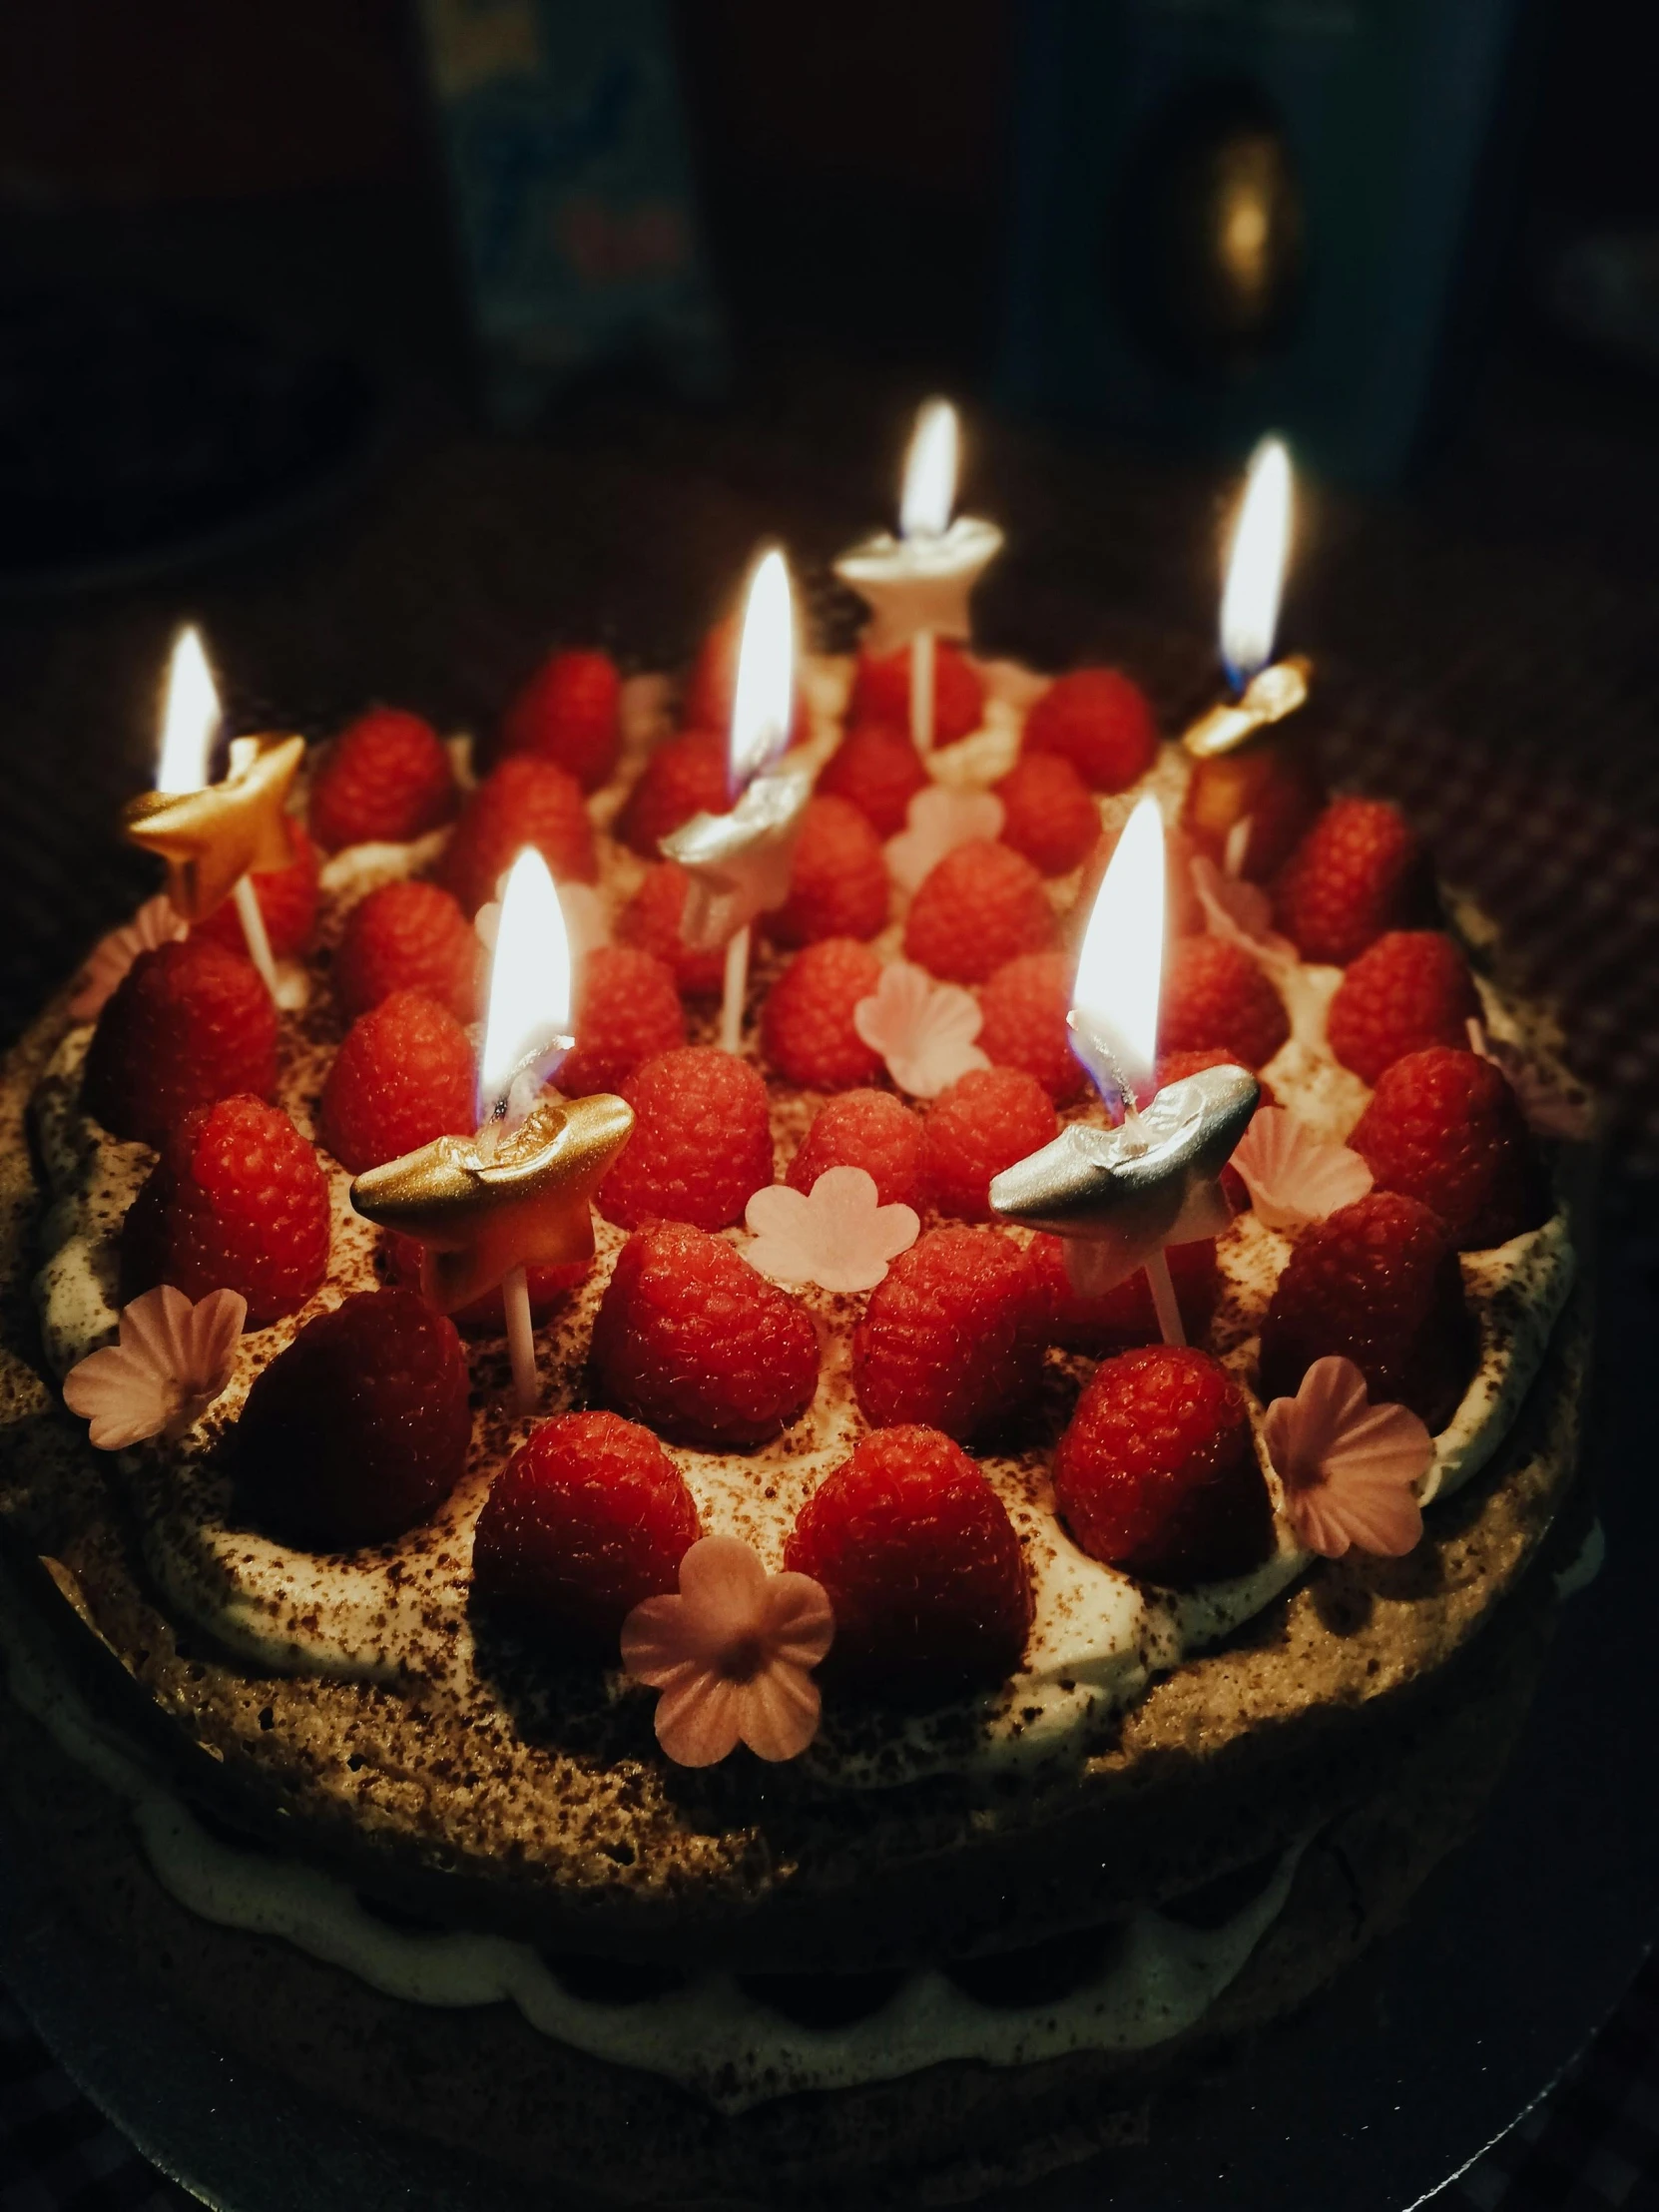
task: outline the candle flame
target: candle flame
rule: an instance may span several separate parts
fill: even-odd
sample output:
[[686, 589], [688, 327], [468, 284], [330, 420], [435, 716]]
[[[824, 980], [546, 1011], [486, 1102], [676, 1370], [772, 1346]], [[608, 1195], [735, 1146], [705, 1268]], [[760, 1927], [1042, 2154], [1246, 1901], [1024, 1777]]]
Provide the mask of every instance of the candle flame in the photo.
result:
[[958, 426], [955, 410], [947, 400], [934, 398], [922, 404], [906, 455], [900, 505], [900, 532], [905, 537], [941, 535], [948, 527], [955, 495], [958, 460]]
[[221, 718], [221, 705], [198, 630], [189, 625], [179, 632], [173, 644], [166, 683], [161, 752], [155, 789], [164, 794], [181, 794], [203, 789], [208, 781], [209, 757]]
[[1073, 995], [1073, 1021], [1099, 1045], [1132, 1094], [1149, 1086], [1156, 1065], [1165, 907], [1165, 856], [1163, 825], [1156, 801], [1144, 797], [1131, 813], [1097, 894], [1081, 949]]
[[1235, 683], [1242, 687], [1272, 659], [1290, 536], [1292, 513], [1292, 474], [1288, 452], [1279, 438], [1263, 438], [1252, 454], [1231, 548], [1221, 607], [1222, 656]]
[[479, 1065], [479, 1122], [499, 1113], [514, 1090], [516, 1077], [535, 1068], [534, 1091], [547, 1076], [536, 1064], [545, 1061], [568, 1031], [571, 1008], [571, 963], [567, 931], [551, 874], [539, 850], [527, 845], [516, 857], [504, 888], [490, 977], [484, 1036]]
[[775, 548], [765, 554], [755, 568], [748, 591], [739, 650], [729, 746], [729, 783], [733, 800], [787, 749], [794, 711], [794, 618], [789, 571], [782, 552]]

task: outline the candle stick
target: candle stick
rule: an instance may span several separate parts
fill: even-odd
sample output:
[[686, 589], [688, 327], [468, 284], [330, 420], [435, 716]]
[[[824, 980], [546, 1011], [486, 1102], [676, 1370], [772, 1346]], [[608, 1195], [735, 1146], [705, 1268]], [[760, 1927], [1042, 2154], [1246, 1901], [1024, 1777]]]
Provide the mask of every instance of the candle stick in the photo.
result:
[[933, 744], [937, 637], [966, 639], [971, 634], [967, 603], [973, 586], [1003, 543], [1001, 532], [989, 522], [966, 517], [950, 518], [957, 471], [957, 419], [949, 403], [935, 398], [921, 407], [905, 460], [898, 536], [882, 533], [853, 548], [835, 563], [835, 573], [870, 604], [871, 621], [865, 642], [871, 653], [882, 654], [910, 646], [910, 715], [912, 740], [924, 756]]
[[177, 912], [188, 922], [202, 922], [228, 898], [235, 900], [250, 955], [275, 1000], [277, 994], [276, 969], [251, 873], [288, 866], [292, 855], [284, 812], [287, 796], [305, 753], [299, 736], [248, 736], [232, 742], [228, 775], [218, 784], [207, 783], [208, 758], [220, 719], [219, 697], [196, 629], [187, 627], [176, 639], [170, 663], [156, 790], [132, 800], [123, 812], [123, 829], [128, 840], [163, 857], [169, 866], [168, 895]]
[[783, 904], [788, 897], [795, 850], [814, 782], [809, 771], [773, 769], [787, 747], [793, 718], [794, 626], [789, 573], [782, 554], [774, 548], [757, 563], [747, 596], [730, 729], [728, 781], [734, 804], [727, 814], [701, 813], [661, 841], [664, 854], [684, 867], [691, 878], [681, 920], [682, 938], [695, 950], [726, 950], [720, 1041], [728, 1052], [740, 1048], [753, 919]]
[[567, 1033], [571, 993], [568, 941], [552, 880], [539, 853], [527, 847], [513, 864], [502, 899], [479, 1070], [479, 1131], [473, 1139], [449, 1135], [357, 1177], [350, 1188], [353, 1207], [363, 1218], [417, 1240], [424, 1247], [423, 1290], [443, 1312], [453, 1312], [498, 1286], [503, 1293], [516, 1407], [527, 1415], [540, 1396], [526, 1270], [533, 1265], [562, 1266], [592, 1258], [592, 1192], [631, 1134], [634, 1116], [624, 1101], [607, 1093], [567, 1102], [539, 1095], [574, 1041]]

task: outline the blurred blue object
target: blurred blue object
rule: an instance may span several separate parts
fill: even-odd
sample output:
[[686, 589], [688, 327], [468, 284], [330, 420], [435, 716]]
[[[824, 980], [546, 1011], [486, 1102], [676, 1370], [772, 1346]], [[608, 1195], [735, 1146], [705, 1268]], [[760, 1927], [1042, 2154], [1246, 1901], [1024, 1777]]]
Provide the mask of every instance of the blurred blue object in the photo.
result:
[[1317, 466], [1358, 478], [1387, 478], [1406, 464], [1454, 393], [1498, 265], [1534, 38], [1535, 0], [1028, 0], [1022, 11], [1012, 265], [1001, 358], [1001, 391], [1011, 403], [1065, 418], [1091, 418], [1203, 449], [1238, 451], [1269, 423], [1288, 431]]

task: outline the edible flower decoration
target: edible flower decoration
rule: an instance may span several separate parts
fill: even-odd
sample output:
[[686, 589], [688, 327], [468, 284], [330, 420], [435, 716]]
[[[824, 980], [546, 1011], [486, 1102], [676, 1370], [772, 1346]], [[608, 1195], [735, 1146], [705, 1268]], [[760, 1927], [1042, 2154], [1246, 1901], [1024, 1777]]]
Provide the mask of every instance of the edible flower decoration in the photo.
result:
[[747, 1204], [746, 1222], [755, 1239], [746, 1255], [753, 1267], [773, 1281], [787, 1285], [815, 1284], [830, 1293], [872, 1290], [886, 1275], [889, 1262], [916, 1242], [920, 1217], [902, 1202], [880, 1206], [875, 1181], [864, 1169], [840, 1164], [818, 1176], [809, 1194], [780, 1183], [756, 1191]]
[[97, 1449], [118, 1450], [158, 1435], [171, 1441], [184, 1434], [223, 1392], [231, 1378], [247, 1311], [246, 1299], [231, 1290], [218, 1290], [194, 1304], [176, 1286], [161, 1285], [124, 1307], [119, 1318], [119, 1342], [81, 1359], [64, 1380], [63, 1396], [70, 1410], [90, 1420], [90, 1441]]
[[853, 1010], [854, 1027], [861, 1041], [882, 1057], [895, 1084], [915, 1098], [933, 1098], [964, 1073], [990, 1065], [987, 1055], [975, 1042], [982, 1023], [982, 1010], [971, 992], [961, 985], [934, 982], [924, 969], [912, 963], [897, 960], [884, 966], [876, 993], [857, 1001]]
[[1466, 1026], [1471, 1051], [1498, 1067], [1515, 1093], [1528, 1126], [1537, 1134], [1584, 1142], [1592, 1134], [1592, 1118], [1588, 1100], [1565, 1091], [1528, 1059], [1521, 1049], [1508, 1040], [1491, 1037], [1479, 1017], [1469, 1017]]
[[1268, 1451], [1284, 1487], [1287, 1511], [1301, 1544], [1326, 1557], [1342, 1557], [1352, 1548], [1388, 1558], [1407, 1554], [1421, 1537], [1422, 1518], [1414, 1487], [1431, 1462], [1433, 1445], [1424, 1423], [1406, 1407], [1393, 1403], [1370, 1404], [1365, 1376], [1351, 1360], [1329, 1356], [1311, 1364], [1295, 1397], [1276, 1398], [1267, 1409], [1265, 1428]]
[[1256, 1214], [1266, 1226], [1279, 1230], [1301, 1229], [1360, 1199], [1373, 1187], [1374, 1176], [1367, 1162], [1351, 1148], [1319, 1137], [1285, 1108], [1275, 1106], [1259, 1108], [1230, 1160], [1249, 1191]]
[[1270, 973], [1294, 970], [1300, 963], [1293, 943], [1272, 929], [1272, 900], [1262, 886], [1221, 870], [1207, 855], [1198, 854], [1190, 861], [1193, 885], [1204, 912], [1209, 932], [1233, 942]]
[[159, 894], [141, 905], [130, 921], [104, 936], [94, 948], [79, 978], [69, 1011], [73, 1021], [95, 1020], [140, 955], [188, 935], [188, 925], [165, 894]]
[[889, 876], [906, 892], [913, 893], [937, 863], [958, 846], [971, 841], [996, 839], [1004, 826], [1005, 812], [1002, 801], [990, 792], [956, 790], [940, 784], [931, 784], [912, 795], [907, 809], [905, 830], [886, 841], [884, 849]]
[[622, 1625], [622, 1663], [630, 1676], [661, 1691], [655, 1715], [656, 1736], [670, 1760], [699, 1769], [721, 1762], [742, 1742], [768, 1763], [799, 1757], [817, 1737], [822, 1697], [811, 1672], [827, 1655], [835, 1631], [830, 1599], [818, 1581], [798, 1572], [769, 1573], [756, 1551], [736, 1537], [713, 1535], [693, 1543], [680, 1562], [679, 1594], [651, 1597], [634, 1608]]

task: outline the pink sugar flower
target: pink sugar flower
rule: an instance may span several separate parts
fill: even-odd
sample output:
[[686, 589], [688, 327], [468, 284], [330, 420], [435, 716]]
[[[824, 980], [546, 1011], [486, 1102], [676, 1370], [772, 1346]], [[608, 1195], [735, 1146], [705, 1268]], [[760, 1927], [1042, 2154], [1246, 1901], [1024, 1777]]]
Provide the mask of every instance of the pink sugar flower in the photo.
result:
[[982, 791], [961, 791], [937, 783], [913, 793], [907, 808], [906, 829], [888, 840], [884, 848], [889, 873], [902, 889], [912, 894], [936, 864], [959, 845], [975, 840], [993, 840], [1000, 834], [1005, 818], [1003, 803], [994, 794]]
[[668, 1757], [684, 1767], [706, 1767], [720, 1762], [742, 1741], [768, 1763], [795, 1759], [815, 1740], [821, 1718], [821, 1696], [810, 1672], [828, 1654], [833, 1635], [833, 1616], [827, 1593], [815, 1579], [796, 1572], [770, 1574], [751, 1547], [735, 1537], [715, 1535], [694, 1542], [680, 1563], [680, 1594], [652, 1597], [634, 1608], [622, 1625], [622, 1662], [630, 1676], [661, 1691], [655, 1717], [656, 1735]]
[[937, 983], [920, 966], [901, 960], [885, 964], [875, 993], [855, 1003], [852, 1020], [858, 1037], [872, 1050], [881, 1055], [897, 1087], [918, 1098], [933, 1098], [967, 1071], [989, 1067], [988, 1057], [976, 1041], [982, 1022], [982, 1010], [973, 993], [959, 984]]
[[141, 953], [187, 936], [188, 926], [165, 895], [158, 895], [145, 902], [129, 921], [103, 937], [92, 951], [77, 981], [77, 988], [68, 1008], [73, 1021], [94, 1021]]
[[90, 1440], [97, 1449], [116, 1450], [157, 1435], [173, 1441], [187, 1431], [222, 1393], [230, 1381], [247, 1312], [247, 1300], [230, 1290], [218, 1290], [194, 1305], [179, 1289], [163, 1284], [122, 1308], [118, 1344], [92, 1353], [71, 1369], [62, 1385], [65, 1402], [72, 1411], [90, 1419]]
[[1260, 1107], [1230, 1161], [1250, 1191], [1256, 1215], [1270, 1228], [1295, 1231], [1363, 1197], [1373, 1187], [1373, 1173], [1364, 1159], [1351, 1148], [1318, 1137], [1285, 1108]]
[[1342, 1557], [1351, 1547], [1382, 1556], [1402, 1556], [1415, 1546], [1423, 1529], [1415, 1485], [1430, 1463], [1434, 1446], [1423, 1422], [1405, 1406], [1392, 1403], [1370, 1404], [1365, 1377], [1351, 1360], [1329, 1356], [1311, 1364], [1295, 1397], [1276, 1398], [1267, 1409], [1265, 1428], [1269, 1454], [1284, 1486], [1287, 1511], [1301, 1543], [1326, 1557]]
[[875, 1180], [864, 1169], [841, 1164], [820, 1174], [809, 1194], [778, 1183], [756, 1191], [748, 1202], [745, 1222], [755, 1238], [745, 1255], [760, 1274], [785, 1285], [815, 1284], [830, 1293], [872, 1290], [886, 1275], [889, 1262], [916, 1242], [920, 1217], [906, 1204], [879, 1205]]

